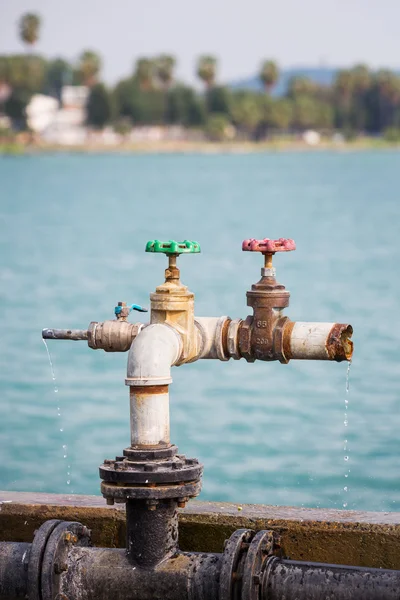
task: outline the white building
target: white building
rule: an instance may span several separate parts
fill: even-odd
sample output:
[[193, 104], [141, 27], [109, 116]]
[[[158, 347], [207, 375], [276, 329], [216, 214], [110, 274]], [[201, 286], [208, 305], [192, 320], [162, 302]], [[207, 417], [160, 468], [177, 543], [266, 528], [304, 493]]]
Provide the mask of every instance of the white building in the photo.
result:
[[87, 132], [85, 127], [86, 113], [86, 104], [89, 92], [88, 88], [84, 86], [63, 86], [61, 93], [61, 107], [56, 99], [39, 94], [33, 96], [26, 109], [29, 127], [35, 132], [41, 135], [44, 140], [50, 143], [65, 145], [81, 145], [85, 143], [87, 138]]

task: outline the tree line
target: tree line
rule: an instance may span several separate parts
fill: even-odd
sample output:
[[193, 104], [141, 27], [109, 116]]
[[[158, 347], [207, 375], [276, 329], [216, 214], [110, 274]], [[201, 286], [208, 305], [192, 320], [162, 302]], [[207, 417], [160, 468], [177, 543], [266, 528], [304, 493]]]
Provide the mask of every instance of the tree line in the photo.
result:
[[292, 77], [283, 96], [276, 97], [273, 92], [281, 74], [275, 61], [265, 59], [259, 69], [260, 91], [234, 90], [218, 83], [218, 60], [212, 56], [200, 56], [195, 70], [204, 88], [201, 92], [175, 79], [176, 59], [168, 53], [153, 57], [141, 57], [135, 63], [130, 74], [110, 89], [101, 80], [102, 61], [99, 54], [91, 50], [84, 50], [74, 65], [62, 58], [47, 60], [31, 51], [40, 36], [40, 18], [32, 13], [22, 16], [19, 26], [20, 37], [30, 50], [22, 55], [0, 55], [0, 109], [11, 118], [17, 127], [25, 127], [25, 107], [33, 94], [42, 92], [61, 100], [61, 90], [64, 85], [87, 85], [90, 90], [86, 108], [88, 125], [100, 129], [109, 124], [122, 134], [136, 125], [180, 125], [190, 128], [202, 128], [212, 139], [221, 139], [230, 135], [243, 139], [261, 140], [281, 132], [299, 133], [310, 128], [325, 132], [341, 131], [347, 138], [358, 134], [383, 135], [393, 139], [400, 138], [400, 76], [389, 70], [372, 71], [365, 64], [338, 71], [331, 86], [322, 85], [305, 77]]

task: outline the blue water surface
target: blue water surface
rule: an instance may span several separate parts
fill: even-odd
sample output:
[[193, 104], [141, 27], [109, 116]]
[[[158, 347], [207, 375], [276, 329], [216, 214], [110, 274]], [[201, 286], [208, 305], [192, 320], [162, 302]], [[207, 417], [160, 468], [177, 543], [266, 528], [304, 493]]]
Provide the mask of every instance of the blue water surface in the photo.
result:
[[127, 355], [90, 350], [84, 342], [49, 342], [59, 393], [55, 393], [41, 331], [42, 327], [87, 327], [90, 321], [113, 318], [113, 308], [119, 299], [148, 306], [148, 296], [163, 279], [165, 256], [143, 253], [147, 239], [193, 239], [201, 243], [202, 253], [180, 258], [182, 280], [196, 295], [196, 315], [247, 317], [246, 291], [259, 277], [261, 256], [241, 252], [241, 241], [249, 237], [294, 237], [297, 251], [274, 257], [279, 278], [293, 294], [287, 314], [293, 320], [350, 322], [354, 328], [355, 353], [350, 373], [348, 424], [345, 428], [346, 363], [293, 361], [288, 364], [204, 361], [174, 369], [170, 391], [172, 439], [186, 455], [198, 457], [206, 465], [201, 499], [360, 509], [384, 511], [400, 510], [399, 433], [400, 429], [399, 240], [400, 212], [399, 191], [400, 153], [390, 151], [350, 153], [269, 153], [253, 155], [72, 155], [9, 157], [0, 158], [0, 454], [0, 489], [85, 494], [99, 494], [98, 465], [129, 445], [129, 400], [124, 382]]

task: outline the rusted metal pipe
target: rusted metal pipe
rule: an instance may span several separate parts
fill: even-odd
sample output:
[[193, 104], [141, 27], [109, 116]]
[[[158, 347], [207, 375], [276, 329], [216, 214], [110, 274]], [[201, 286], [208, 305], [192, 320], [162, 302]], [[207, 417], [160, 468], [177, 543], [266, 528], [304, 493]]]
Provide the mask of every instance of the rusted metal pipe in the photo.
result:
[[143, 600], [215, 600], [219, 599], [218, 586], [221, 555], [194, 553], [177, 553], [172, 557], [161, 562], [153, 568], [143, 568], [130, 562], [125, 550], [96, 548], [73, 548], [69, 556], [70, 569], [63, 574], [60, 589], [60, 598], [70, 598], [76, 600]]
[[159, 502], [154, 510], [149, 510], [149, 505], [144, 501], [136, 501], [128, 500], [126, 504], [127, 546], [127, 552], [128, 558], [133, 564], [147, 568], [153, 568], [162, 561], [178, 553], [178, 519], [177, 502], [170, 500]]
[[330, 360], [340, 362], [345, 360], [350, 361], [353, 353], [353, 343], [350, 338], [353, 332], [352, 326], [348, 324], [328, 323], [298, 322], [292, 322], [288, 321], [285, 325], [283, 332], [283, 353], [287, 360], [293, 359], [308, 360]]
[[130, 323], [122, 318], [114, 320], [109, 320], [102, 322], [91, 322], [87, 330], [79, 329], [53, 329], [47, 328], [42, 330], [42, 339], [49, 339], [83, 341], [87, 341], [90, 348], [95, 349], [101, 349], [107, 352], [124, 352], [129, 350], [132, 342], [139, 333], [144, 325], [141, 323]]
[[50, 339], [71, 340], [75, 341], [88, 340], [88, 330], [76, 329], [54, 329], [46, 328], [42, 330], [42, 339]]
[[398, 600], [400, 596], [400, 571], [367, 568], [304, 562], [279, 559], [274, 557], [269, 559], [262, 581], [262, 600], [319, 600], [323, 598], [331, 598], [337, 600]]
[[2, 542], [0, 545], [0, 596], [1, 600], [15, 600], [27, 597], [28, 583], [28, 566], [31, 544], [27, 543]]

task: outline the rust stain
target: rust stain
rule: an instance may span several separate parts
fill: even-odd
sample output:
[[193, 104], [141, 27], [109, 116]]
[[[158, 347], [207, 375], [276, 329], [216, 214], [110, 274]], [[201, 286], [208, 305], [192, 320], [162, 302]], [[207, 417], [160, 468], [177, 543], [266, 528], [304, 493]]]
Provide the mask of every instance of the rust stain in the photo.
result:
[[351, 325], [345, 324], [340, 324], [336, 323], [332, 328], [327, 338], [326, 344], [326, 348], [329, 359], [339, 362], [347, 360], [350, 361], [353, 353], [353, 343], [350, 339], [353, 333], [353, 329]]
[[292, 358], [291, 347], [291, 337], [295, 322], [291, 321], [290, 321], [285, 324], [283, 334], [283, 353], [286, 359], [288, 359], [288, 360]]
[[222, 343], [224, 354], [225, 356], [229, 356], [228, 347], [228, 333], [229, 325], [231, 321], [231, 319], [226, 319], [223, 325], [221, 336], [222, 338]]
[[132, 395], [133, 393], [136, 397], [140, 396], [159, 395], [168, 393], [168, 385], [155, 385], [151, 386], [131, 386], [130, 391]]

